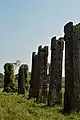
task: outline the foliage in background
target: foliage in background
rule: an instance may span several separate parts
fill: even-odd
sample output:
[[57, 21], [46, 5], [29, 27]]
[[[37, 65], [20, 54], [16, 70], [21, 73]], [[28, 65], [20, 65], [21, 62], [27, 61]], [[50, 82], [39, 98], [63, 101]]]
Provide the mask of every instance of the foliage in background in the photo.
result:
[[3, 88], [4, 86], [4, 76], [1, 72], [0, 74], [0, 88]]
[[4, 66], [4, 91], [9, 92], [17, 92], [17, 83], [15, 82], [14, 71], [14, 67], [13, 63], [6, 63]]
[[3, 79], [4, 76], [1, 72], [0, 75], [0, 79]]
[[11, 63], [6, 63], [4, 66], [4, 91], [9, 92], [11, 92], [13, 88], [14, 74], [14, 65]]

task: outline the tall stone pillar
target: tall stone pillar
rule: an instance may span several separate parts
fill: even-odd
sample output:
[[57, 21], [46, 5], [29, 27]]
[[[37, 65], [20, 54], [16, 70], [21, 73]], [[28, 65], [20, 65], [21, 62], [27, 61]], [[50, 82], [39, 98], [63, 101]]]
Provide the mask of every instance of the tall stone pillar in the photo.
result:
[[61, 98], [62, 98], [61, 90], [61, 86], [62, 74], [62, 64], [63, 50], [64, 43], [62, 38], [61, 38], [58, 40], [56, 40], [56, 37], [53, 37], [51, 40], [51, 66], [50, 81], [49, 90], [48, 101], [48, 105], [52, 106], [50, 105], [60, 104], [62, 100]]
[[25, 76], [24, 65], [21, 65], [19, 69], [19, 73], [18, 86], [18, 94], [25, 94]]
[[[30, 85], [29, 98], [33, 97], [36, 98], [38, 97], [39, 81], [39, 60], [38, 53], [36, 56], [35, 52], [33, 52], [32, 57], [32, 69], [31, 76]], [[38, 49], [40, 49], [41, 46], [40, 45]]]
[[29, 91], [29, 76], [28, 65], [26, 64], [24, 64], [24, 73], [25, 85], [26, 91]]
[[35, 63], [35, 59], [36, 53], [34, 51], [32, 54], [32, 69], [31, 74], [30, 87], [29, 94], [29, 98], [33, 97], [33, 92], [32, 94], [33, 90], [33, 86], [34, 76], [34, 71]]
[[53, 37], [51, 40], [51, 66], [50, 79], [49, 91], [48, 100], [48, 105], [53, 105], [54, 103], [55, 98], [53, 97], [57, 96], [54, 94], [56, 93], [55, 88], [55, 83], [56, 79], [55, 81], [56, 73], [56, 63], [55, 65], [56, 61], [56, 37]]
[[41, 54], [42, 47], [41, 44], [38, 48], [38, 55], [37, 53], [38, 57], [38, 61], [37, 70], [38, 71], [37, 74], [37, 78], [38, 82], [37, 87], [37, 102], [39, 99], [40, 87], [40, 81], [41, 83], [40, 78], [40, 76], [41, 72], [40, 74], [41, 64], [41, 58], [40, 54]]
[[57, 41], [57, 54], [56, 58], [57, 56], [56, 65], [56, 87], [55, 85], [56, 91], [56, 102], [53, 103], [57, 104], [62, 104], [62, 87], [61, 89], [62, 85], [62, 64], [63, 56], [64, 42], [64, 38], [59, 38]]
[[71, 22], [67, 23], [64, 27], [64, 31], [65, 35], [64, 34], [65, 46], [65, 88], [64, 103], [64, 111], [67, 112], [76, 111], [80, 111], [80, 24], [78, 24], [74, 26], [73, 27], [73, 23]]
[[38, 51], [39, 55], [38, 53], [39, 57], [39, 86], [38, 91], [39, 89], [38, 94], [38, 101], [41, 102], [46, 102], [47, 100], [47, 81], [48, 83], [47, 78], [47, 66], [48, 52], [48, 48], [46, 45], [45, 47], [41, 49], [41, 47], [39, 53]]
[[37, 80], [38, 72], [38, 55], [36, 55], [35, 58], [34, 65], [34, 69], [33, 82], [32, 90], [32, 94], [34, 98], [37, 98], [38, 90], [38, 78]]
[[47, 72], [48, 60], [48, 46], [46, 46], [42, 49], [44, 49], [44, 74], [43, 87], [43, 101], [46, 102], [47, 102], [48, 98], [48, 93], [47, 88], [48, 90], [48, 85]]

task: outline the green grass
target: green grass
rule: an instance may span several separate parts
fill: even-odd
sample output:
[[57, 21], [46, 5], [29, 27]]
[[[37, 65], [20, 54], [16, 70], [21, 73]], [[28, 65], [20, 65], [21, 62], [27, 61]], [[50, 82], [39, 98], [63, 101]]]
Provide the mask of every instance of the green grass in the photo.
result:
[[0, 120], [80, 120], [80, 113], [73, 113], [69, 115], [66, 114], [65, 116], [61, 111], [62, 111], [62, 107], [57, 106], [53, 107], [48, 107], [43, 104], [38, 104], [34, 101], [36, 100], [30, 99], [32, 100], [27, 100], [27, 97], [25, 97], [27, 96], [23, 97], [20, 95], [18, 96], [17, 94], [7, 93], [2, 93], [0, 89]]

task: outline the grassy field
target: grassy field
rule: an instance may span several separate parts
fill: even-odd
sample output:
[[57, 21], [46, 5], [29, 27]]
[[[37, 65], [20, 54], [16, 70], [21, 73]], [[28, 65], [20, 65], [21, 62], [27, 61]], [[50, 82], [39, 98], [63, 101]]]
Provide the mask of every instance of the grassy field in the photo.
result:
[[2, 93], [0, 90], [0, 120], [80, 120], [80, 113], [73, 113], [69, 115], [66, 114], [66, 115], [61, 112], [62, 111], [62, 107], [56, 106], [52, 108], [53, 107], [49, 107], [43, 104], [38, 104], [34, 101], [36, 100], [31, 99], [33, 100], [27, 100], [27, 99], [26, 95], [25, 97], [23, 97], [19, 95], [19, 96], [16, 94], [6, 93]]

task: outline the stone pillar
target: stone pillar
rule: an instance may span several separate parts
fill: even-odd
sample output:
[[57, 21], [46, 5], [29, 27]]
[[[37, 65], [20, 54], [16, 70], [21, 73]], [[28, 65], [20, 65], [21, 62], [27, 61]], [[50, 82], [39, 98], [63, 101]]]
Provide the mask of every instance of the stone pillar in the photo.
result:
[[62, 73], [62, 63], [63, 51], [63, 47], [64, 43], [61, 37], [59, 40], [56, 40], [56, 37], [53, 37], [51, 40], [51, 68], [50, 79], [49, 92], [48, 105], [51, 105], [60, 104], [62, 99], [61, 100], [62, 96], [61, 91], [61, 87]]
[[4, 66], [4, 90], [2, 91], [8, 92], [12, 91], [13, 87], [14, 75], [14, 65], [11, 63], [6, 63]]
[[37, 77], [38, 79], [38, 55], [35, 56], [34, 67], [34, 71], [33, 80], [32, 93], [34, 98], [37, 98], [38, 90], [38, 83], [39, 85], [38, 81]]
[[36, 69], [37, 73], [37, 77], [36, 75], [37, 82], [36, 87], [36, 94], [37, 92], [36, 97], [37, 99], [36, 100], [38, 101], [39, 92], [40, 82], [40, 51], [42, 50], [42, 46], [41, 45], [38, 47], [37, 60], [37, 71]]
[[26, 64], [24, 64], [24, 73], [25, 85], [26, 91], [29, 91], [29, 76], [28, 65]]
[[32, 68], [31, 75], [30, 84], [29, 97], [30, 98], [33, 96], [32, 93], [33, 79], [34, 79], [33, 74], [34, 76], [34, 62], [35, 56], [35, 52], [33, 52], [32, 55]]
[[56, 96], [57, 94], [56, 98], [56, 102], [54, 103], [58, 104], [62, 104], [62, 87], [61, 89], [62, 85], [62, 64], [63, 56], [64, 42], [64, 38], [59, 38], [57, 41], [57, 54], [56, 67], [56, 81], [57, 79], [56, 83], [57, 81], [56, 85], [58, 85], [54, 87], [56, 87]]
[[73, 24], [74, 23], [70, 22], [68, 23], [64, 26], [64, 30], [65, 36], [64, 34], [65, 46], [65, 88], [64, 103], [64, 111], [67, 112], [76, 111], [80, 111], [80, 24], [73, 26]]
[[56, 37], [53, 37], [51, 40], [51, 67], [50, 80], [49, 90], [48, 101], [48, 105], [50, 105], [54, 104], [54, 102], [55, 99], [54, 98], [55, 96], [54, 91], [55, 93], [54, 88], [55, 83], [53, 83], [57, 80], [55, 80], [56, 72], [56, 63], [55, 65], [56, 59]]
[[47, 70], [48, 60], [48, 46], [46, 46], [43, 48], [44, 52], [44, 79], [42, 83], [43, 85], [43, 101], [46, 102], [47, 102], [48, 98], [48, 90], [47, 92], [48, 86], [47, 74]]
[[47, 65], [48, 51], [48, 47], [46, 46], [43, 48], [40, 47], [38, 54], [39, 56], [38, 55], [39, 59], [39, 73], [38, 78], [39, 76], [39, 82], [38, 95], [38, 99], [36, 99], [40, 102], [46, 102], [47, 100]]
[[35, 52], [33, 52], [32, 57], [32, 69], [31, 76], [30, 85], [29, 98], [33, 97], [36, 98], [37, 98], [38, 92], [38, 83], [39, 85], [38, 80], [38, 55], [35, 54]]
[[19, 69], [19, 73], [18, 86], [18, 94], [25, 94], [25, 76], [24, 65], [21, 65]]

